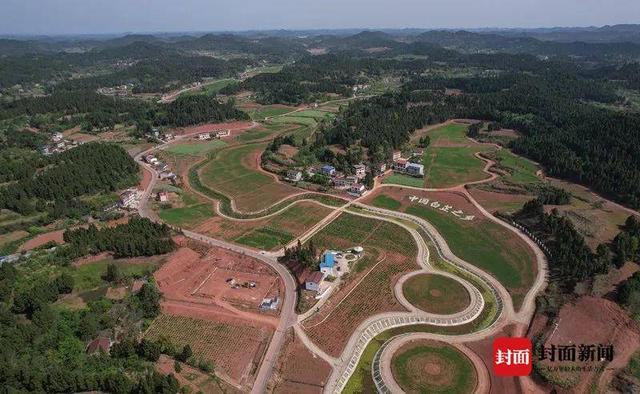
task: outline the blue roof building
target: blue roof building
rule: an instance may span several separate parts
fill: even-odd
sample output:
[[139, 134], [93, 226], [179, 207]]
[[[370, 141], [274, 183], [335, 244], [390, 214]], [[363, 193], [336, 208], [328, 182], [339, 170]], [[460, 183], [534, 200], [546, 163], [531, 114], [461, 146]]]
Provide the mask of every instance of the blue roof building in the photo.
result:
[[328, 251], [323, 254], [320, 265], [320, 269], [325, 268], [332, 270], [335, 265], [335, 257], [334, 252], [330, 251]]
[[321, 167], [321, 172], [328, 175], [332, 175], [336, 172], [335, 167], [334, 167], [330, 165], [325, 165]]

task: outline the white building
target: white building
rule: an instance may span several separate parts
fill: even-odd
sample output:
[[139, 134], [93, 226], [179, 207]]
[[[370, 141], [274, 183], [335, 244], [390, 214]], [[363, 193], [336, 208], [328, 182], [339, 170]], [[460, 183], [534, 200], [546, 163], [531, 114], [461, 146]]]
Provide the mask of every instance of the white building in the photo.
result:
[[302, 172], [297, 170], [288, 170], [287, 172], [286, 179], [293, 182], [298, 182], [302, 180], [303, 176]]
[[353, 167], [355, 175], [356, 176], [359, 178], [364, 178], [366, 175], [366, 166], [362, 164], [357, 164], [359, 165], [354, 165]]

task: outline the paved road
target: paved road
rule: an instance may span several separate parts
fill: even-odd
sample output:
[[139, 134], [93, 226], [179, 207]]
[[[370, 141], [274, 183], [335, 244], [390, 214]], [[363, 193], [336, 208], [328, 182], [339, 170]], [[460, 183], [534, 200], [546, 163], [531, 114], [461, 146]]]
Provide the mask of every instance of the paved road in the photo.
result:
[[[393, 312], [370, 317], [355, 330], [340, 358], [334, 358], [326, 354], [306, 336], [295, 315], [296, 287], [295, 282], [288, 270], [277, 262], [278, 253], [259, 253], [253, 250], [190, 231], [184, 231], [185, 235], [211, 245], [228, 249], [257, 258], [274, 268], [285, 282], [285, 296], [279, 326], [274, 335], [256, 377], [252, 392], [257, 393], [265, 392], [285, 339], [287, 329], [293, 326], [298, 336], [313, 353], [323, 358], [333, 366], [333, 372], [325, 389], [326, 392], [340, 391], [349, 378], [368, 342], [379, 333], [393, 327], [423, 323], [435, 325], [459, 325], [474, 320], [482, 311], [484, 300], [476, 288], [466, 281], [450, 274], [445, 274], [462, 283], [472, 296], [472, 304], [462, 312], [448, 316], [433, 315], [418, 310], [405, 299], [402, 293], [402, 283], [411, 276], [424, 272], [436, 272], [428, 263], [428, 250], [421, 235], [413, 228], [389, 219], [389, 217], [413, 222], [423, 229], [429, 236], [442, 258], [473, 274], [489, 286], [497, 299], [502, 317], [489, 328], [482, 331], [455, 337], [421, 333], [431, 339], [461, 342], [481, 339], [491, 335], [509, 321], [529, 322], [534, 311], [533, 298], [546, 284], [546, 258], [536, 245], [524, 234], [494, 217], [476, 202], [463, 185], [442, 189], [414, 188], [423, 191], [462, 191], [476, 207], [491, 220], [514, 231], [535, 251], [539, 270], [536, 282], [528, 294], [520, 313], [515, 314], [509, 294], [497, 280], [478, 268], [460, 259], [451, 252], [445, 240], [431, 224], [419, 218], [402, 213], [364, 206], [370, 213], [349, 213], [365, 216], [374, 216], [378, 219], [391, 221], [402, 226], [413, 235], [419, 250], [417, 259], [421, 269], [405, 275], [394, 287], [395, 296], [410, 312]], [[148, 209], [147, 202], [157, 181], [157, 172], [140, 160], [143, 155], [170, 144], [169, 142], [138, 154], [135, 159], [152, 173], [152, 180], [143, 193], [143, 199], [139, 208], [140, 215], [159, 221], [157, 215]], [[334, 211], [300, 238], [306, 240], [330, 223], [349, 207], [353, 205], [363, 206], [356, 199], [340, 207], [331, 207]], [[496, 175], [488, 171], [494, 163], [484, 158], [479, 157], [487, 162], [485, 170], [490, 177], [473, 183], [483, 183], [495, 179]], [[270, 216], [278, 213], [300, 201], [295, 201]], [[379, 367], [387, 361], [381, 356]], [[392, 185], [381, 185], [377, 181], [374, 188]]]
[[[285, 286], [284, 299], [281, 311], [279, 324], [273, 335], [256, 376], [252, 389], [252, 393], [262, 393], [266, 392], [267, 385], [271, 377], [285, 340], [287, 330], [297, 322], [297, 316], [295, 312], [296, 298], [296, 283], [290, 272], [281, 264], [277, 260], [277, 256], [271, 254], [267, 255], [238, 245], [219, 240], [187, 230], [183, 230], [183, 234], [188, 237], [214, 246], [234, 251], [260, 260], [272, 267], [282, 279]], [[143, 167], [151, 172], [152, 178], [144, 192], [138, 210], [140, 216], [159, 222], [159, 218], [148, 206], [148, 201], [158, 178], [157, 172], [150, 166], [142, 162], [141, 158], [145, 155], [169, 144], [166, 143], [137, 154], [136, 159]]]

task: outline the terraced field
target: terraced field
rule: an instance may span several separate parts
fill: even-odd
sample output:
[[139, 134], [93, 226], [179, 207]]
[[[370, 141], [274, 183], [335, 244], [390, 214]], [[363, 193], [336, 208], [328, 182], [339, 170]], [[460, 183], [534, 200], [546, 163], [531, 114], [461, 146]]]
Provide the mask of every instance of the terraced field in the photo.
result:
[[233, 199], [237, 210], [248, 212], [257, 211], [267, 208], [280, 200], [299, 191], [291, 186], [277, 182], [274, 176], [264, 173], [258, 169], [260, 156], [266, 145], [262, 144], [252, 144], [229, 148], [218, 152], [215, 157], [204, 165], [200, 170], [198, 174], [204, 185]]

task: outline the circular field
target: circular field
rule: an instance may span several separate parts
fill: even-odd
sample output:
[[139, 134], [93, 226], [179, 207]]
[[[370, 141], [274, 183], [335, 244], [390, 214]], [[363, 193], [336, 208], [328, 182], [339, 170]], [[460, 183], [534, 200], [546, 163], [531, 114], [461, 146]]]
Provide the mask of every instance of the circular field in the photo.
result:
[[426, 312], [437, 314], [452, 314], [464, 310], [470, 303], [470, 296], [468, 291], [462, 284], [457, 281], [442, 275], [432, 274], [419, 274], [408, 279], [403, 286], [403, 293], [406, 299], [412, 304]]
[[393, 377], [398, 385], [407, 393], [472, 393], [475, 389], [477, 382], [477, 374], [473, 365], [467, 356], [454, 347], [438, 341], [422, 340], [403, 345], [392, 357], [391, 366]]

